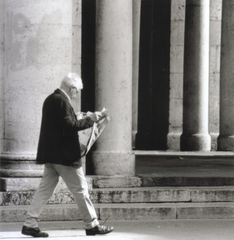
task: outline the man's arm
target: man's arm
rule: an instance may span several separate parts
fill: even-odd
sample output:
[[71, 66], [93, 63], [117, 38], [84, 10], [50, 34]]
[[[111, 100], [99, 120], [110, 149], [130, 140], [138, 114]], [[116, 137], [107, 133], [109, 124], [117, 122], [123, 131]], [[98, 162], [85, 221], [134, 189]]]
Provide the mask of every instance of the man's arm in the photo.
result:
[[60, 116], [61, 117], [59, 117], [61, 125], [63, 126], [63, 130], [64, 130], [67, 132], [71, 132], [83, 130], [87, 128], [92, 127], [95, 121], [96, 122], [101, 117], [101, 113], [100, 112], [96, 112], [92, 113], [88, 116], [85, 118], [78, 120], [72, 108], [69, 103], [63, 102], [61, 103]]

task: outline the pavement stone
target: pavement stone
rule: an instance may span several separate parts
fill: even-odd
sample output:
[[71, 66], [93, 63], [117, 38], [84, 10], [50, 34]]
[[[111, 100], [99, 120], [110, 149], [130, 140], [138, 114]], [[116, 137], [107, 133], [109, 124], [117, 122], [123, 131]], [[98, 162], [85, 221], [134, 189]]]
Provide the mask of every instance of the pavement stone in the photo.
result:
[[[64, 222], [40, 222], [40, 228], [42, 231], [46, 231], [50, 235], [48, 239], [59, 240], [91, 239], [99, 240], [103, 239], [108, 240], [196, 240], [200, 239], [205, 240], [232, 240], [234, 237], [234, 220], [165, 220], [161, 221], [108, 221], [107, 225], [111, 225], [115, 228], [112, 233], [105, 235], [97, 235], [93, 238], [85, 235], [84, 227], [82, 221]], [[0, 233], [0, 239], [15, 240], [29, 239], [31, 238], [20, 233], [23, 223], [4, 223], [0, 225], [1, 228]]]

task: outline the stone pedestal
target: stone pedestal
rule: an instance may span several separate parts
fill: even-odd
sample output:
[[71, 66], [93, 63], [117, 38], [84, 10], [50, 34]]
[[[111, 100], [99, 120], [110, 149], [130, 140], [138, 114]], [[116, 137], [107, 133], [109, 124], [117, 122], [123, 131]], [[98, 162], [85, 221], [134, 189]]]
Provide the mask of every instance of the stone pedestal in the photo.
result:
[[96, 45], [96, 86], [95, 95], [96, 110], [100, 110], [104, 107], [108, 109], [111, 119], [106, 128], [99, 138], [96, 144], [96, 148], [92, 155], [94, 166], [94, 173], [97, 175], [124, 175], [129, 176], [135, 174], [135, 157], [131, 150], [132, 146], [131, 138], [132, 136], [132, 0], [97, 0]]
[[209, 7], [209, 0], [187, 0], [186, 3], [185, 32], [184, 66], [183, 110], [183, 133], [181, 137], [181, 151], [210, 151], [211, 147], [211, 139], [208, 133], [208, 123], [209, 119], [208, 115], [209, 83]]
[[221, 48], [221, 58], [220, 81], [220, 134], [218, 138], [218, 150], [225, 151], [234, 151], [234, 126], [233, 122], [234, 116], [234, 67], [233, 69], [234, 63], [234, 41], [233, 37], [234, 33], [234, 1], [230, 0], [223, 1], [222, 18], [222, 25]]

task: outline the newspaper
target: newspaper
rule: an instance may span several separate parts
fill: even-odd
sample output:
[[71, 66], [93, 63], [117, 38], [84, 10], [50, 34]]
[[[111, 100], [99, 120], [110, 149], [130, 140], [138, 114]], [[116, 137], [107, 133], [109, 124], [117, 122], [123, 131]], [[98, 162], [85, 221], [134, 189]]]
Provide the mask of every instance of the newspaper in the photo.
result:
[[[101, 117], [98, 121], [94, 123], [92, 127], [81, 131], [79, 131], [79, 137], [81, 153], [81, 157], [83, 157], [87, 154], [94, 143], [100, 135], [110, 120], [109, 114], [105, 108], [101, 111], [102, 116]], [[87, 117], [90, 113], [91, 112], [85, 113], [80, 112], [78, 113], [77, 114], [77, 120]]]

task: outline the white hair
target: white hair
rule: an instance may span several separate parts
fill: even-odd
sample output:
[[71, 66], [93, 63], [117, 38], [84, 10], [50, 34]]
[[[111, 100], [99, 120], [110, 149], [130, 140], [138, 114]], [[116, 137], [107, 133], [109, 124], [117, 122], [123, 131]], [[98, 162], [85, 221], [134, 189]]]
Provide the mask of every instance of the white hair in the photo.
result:
[[83, 85], [81, 77], [76, 73], [73, 73], [71, 72], [69, 73], [65, 76], [61, 82], [61, 83], [60, 87], [63, 88], [70, 88], [74, 87], [78, 89], [82, 89], [83, 87]]

